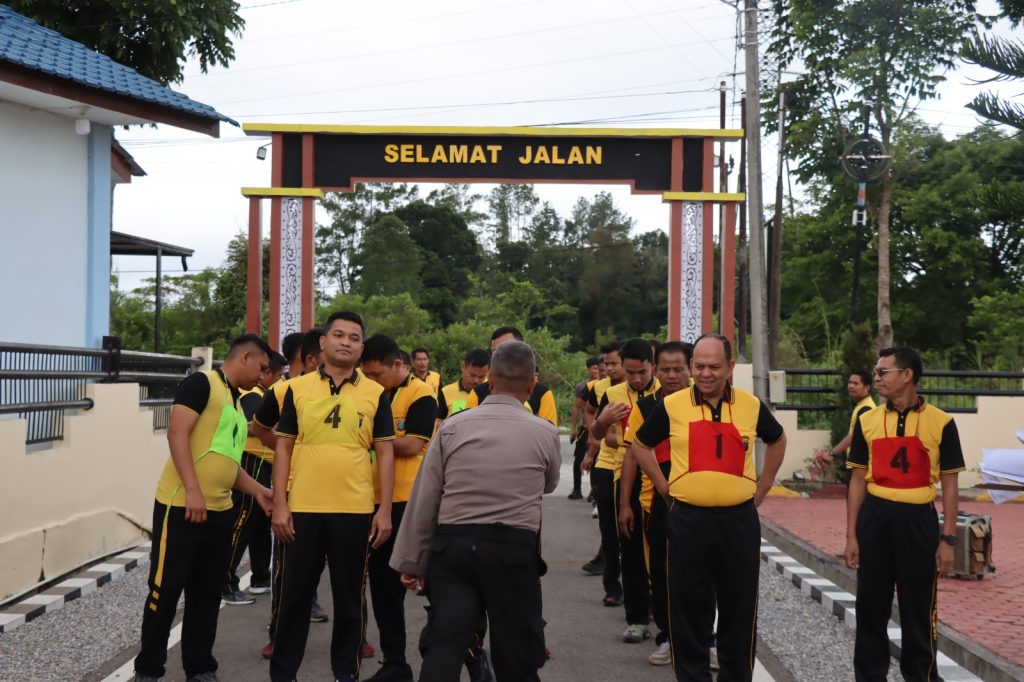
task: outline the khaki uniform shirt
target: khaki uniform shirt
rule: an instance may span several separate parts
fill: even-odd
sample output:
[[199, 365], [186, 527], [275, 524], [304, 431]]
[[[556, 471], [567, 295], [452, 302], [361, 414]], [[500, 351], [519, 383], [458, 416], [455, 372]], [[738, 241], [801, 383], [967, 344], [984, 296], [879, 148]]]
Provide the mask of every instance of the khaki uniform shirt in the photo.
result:
[[439, 524], [499, 524], [538, 532], [540, 527], [542, 495], [553, 491], [558, 483], [561, 463], [559, 433], [555, 426], [525, 410], [515, 398], [505, 395], [489, 395], [479, 407], [458, 413], [447, 419], [437, 431], [425, 455], [398, 532], [390, 564], [397, 571], [418, 576], [425, 576], [431, 546]]

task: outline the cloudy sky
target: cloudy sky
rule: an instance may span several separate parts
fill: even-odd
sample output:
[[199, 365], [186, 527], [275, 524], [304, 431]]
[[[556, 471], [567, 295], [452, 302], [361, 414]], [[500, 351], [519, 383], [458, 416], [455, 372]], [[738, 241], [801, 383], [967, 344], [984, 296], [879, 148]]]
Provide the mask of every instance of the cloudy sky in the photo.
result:
[[[342, 2], [333, 0], [242, 0], [245, 33], [235, 41], [236, 59], [228, 68], [213, 68], [206, 75], [191, 61], [179, 90], [240, 122], [399, 125], [698, 127], [718, 127], [719, 82], [727, 82], [727, 126], [740, 128], [738, 104], [743, 88], [743, 54], [737, 51], [737, 16], [732, 4], [717, 0], [469, 0]], [[115, 131], [117, 136], [148, 174], [115, 192], [114, 229], [196, 249], [189, 270], [222, 264], [227, 241], [247, 227], [247, 206], [239, 188], [270, 185], [270, 162], [256, 160], [256, 149], [264, 140], [244, 136], [240, 129], [223, 123], [219, 140], [164, 126]], [[979, 90], [971, 81], [985, 74], [965, 68], [951, 74], [939, 100], [924, 103], [919, 114], [950, 137], [972, 130], [978, 119], [964, 106]], [[668, 211], [655, 196], [632, 197], [624, 187], [608, 187], [622, 208], [637, 220], [637, 231], [667, 230]], [[538, 192], [565, 216], [578, 196], [592, 196], [600, 187], [538, 185]], [[122, 288], [132, 288], [154, 271], [152, 258], [115, 257]], [[775, 177], [775, 140], [765, 139], [764, 177]], [[165, 259], [165, 273], [181, 270], [178, 259]], [[994, 0], [982, 0], [982, 9], [994, 12]], [[476, 191], [486, 193], [491, 186], [477, 184]], [[738, 144], [729, 151], [738, 159]]]

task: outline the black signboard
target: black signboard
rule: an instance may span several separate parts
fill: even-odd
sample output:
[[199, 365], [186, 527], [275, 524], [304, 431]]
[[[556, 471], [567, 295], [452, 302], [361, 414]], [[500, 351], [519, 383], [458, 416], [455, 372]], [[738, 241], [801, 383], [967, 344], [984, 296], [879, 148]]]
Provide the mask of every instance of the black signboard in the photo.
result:
[[[546, 182], [630, 184], [636, 192], [660, 193], [671, 190], [672, 139], [668, 137], [533, 136], [314, 133], [314, 185], [326, 189], [350, 189], [356, 181], [401, 181], [410, 180], [448, 182]], [[283, 138], [282, 180], [285, 187], [303, 187], [301, 133], [284, 133]], [[702, 190], [703, 139], [687, 137], [684, 141], [684, 191]]]

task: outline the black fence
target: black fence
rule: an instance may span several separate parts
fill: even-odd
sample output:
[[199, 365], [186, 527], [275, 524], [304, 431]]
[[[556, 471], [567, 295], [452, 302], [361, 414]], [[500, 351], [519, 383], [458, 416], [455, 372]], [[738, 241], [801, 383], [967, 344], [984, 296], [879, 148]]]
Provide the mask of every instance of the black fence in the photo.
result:
[[[923, 374], [918, 390], [930, 403], [950, 413], [977, 413], [976, 399], [980, 396], [1001, 396], [1024, 397], [1024, 372], [989, 372], [946, 370], [926, 370]], [[829, 428], [836, 403], [838, 391], [844, 388], [847, 377], [841, 375], [835, 370], [815, 368], [787, 368], [780, 370], [786, 372], [786, 402], [775, 405], [779, 409], [799, 411], [798, 421], [802, 428]]]
[[27, 420], [27, 444], [44, 443], [63, 439], [64, 418], [68, 413], [92, 408], [93, 401], [85, 397], [85, 386], [92, 382], [123, 383], [138, 383], [140, 388], [139, 404], [152, 412], [154, 429], [166, 428], [169, 422], [174, 388], [182, 379], [201, 365], [202, 359], [123, 350], [117, 337], [105, 337], [103, 349], [93, 349], [27, 344], [0, 343], [0, 415], [16, 415]]

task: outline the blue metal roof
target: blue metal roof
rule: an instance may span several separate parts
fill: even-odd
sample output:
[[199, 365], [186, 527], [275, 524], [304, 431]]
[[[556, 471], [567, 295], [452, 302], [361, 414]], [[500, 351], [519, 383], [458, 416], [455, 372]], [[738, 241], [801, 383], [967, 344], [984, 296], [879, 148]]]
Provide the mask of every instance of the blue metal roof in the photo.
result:
[[213, 120], [238, 124], [209, 106], [196, 101], [140, 74], [136, 71], [50, 29], [46, 28], [0, 4], [0, 61], [5, 61], [32, 70], [73, 81], [80, 84]]

